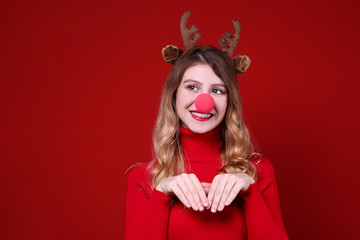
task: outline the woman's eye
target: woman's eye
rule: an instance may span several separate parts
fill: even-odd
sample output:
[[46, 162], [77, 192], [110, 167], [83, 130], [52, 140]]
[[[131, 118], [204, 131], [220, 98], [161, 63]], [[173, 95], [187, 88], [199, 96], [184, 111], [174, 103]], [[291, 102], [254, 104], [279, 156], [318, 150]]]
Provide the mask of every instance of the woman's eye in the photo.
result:
[[188, 89], [193, 91], [198, 89], [197, 88], [197, 87], [193, 85], [188, 85], [187, 87]]
[[213, 89], [212, 92], [216, 94], [224, 94], [224, 91], [220, 89]]

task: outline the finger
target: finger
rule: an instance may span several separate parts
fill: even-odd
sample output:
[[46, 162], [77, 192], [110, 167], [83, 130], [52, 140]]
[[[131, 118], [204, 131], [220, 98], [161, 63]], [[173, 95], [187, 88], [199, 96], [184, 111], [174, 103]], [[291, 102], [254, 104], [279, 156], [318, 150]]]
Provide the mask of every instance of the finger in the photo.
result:
[[211, 208], [211, 210], [214, 214], [218, 209], [220, 200], [223, 194], [225, 186], [228, 180], [229, 175], [227, 174], [220, 174], [222, 175], [220, 179], [214, 195], [214, 199]]
[[182, 175], [180, 175], [178, 179], [178, 185], [181, 190], [184, 194], [186, 198], [189, 202], [193, 209], [196, 211], [199, 209], [196, 203], [196, 201], [193, 196], [191, 189], [190, 190], [185, 180], [186, 176], [185, 176], [186, 174]]
[[204, 190], [206, 195], [208, 195], [211, 185], [210, 183], [204, 183], [202, 182], [201, 184]]
[[[210, 188], [211, 187], [205, 187], [204, 190], [206, 195], [208, 195]], [[206, 207], [207, 207], [210, 205], [208, 204]]]
[[196, 176], [197, 175], [191, 174], [190, 175], [190, 179], [192, 179], [194, 185], [197, 191], [197, 192], [202, 204], [200, 206], [200, 210], [202, 211], [204, 210], [203, 207], [207, 207], [208, 205], [208, 203], [205, 191], [200, 182]]
[[242, 187], [242, 184], [240, 183], [238, 183], [234, 185], [226, 201], [225, 200], [225, 204], [226, 206], [230, 205], [237, 196], [240, 191]]
[[224, 188], [224, 190], [219, 203], [218, 210], [218, 211], [222, 211], [226, 205], [225, 204], [229, 196], [232, 191], [233, 188], [236, 183], [236, 177], [232, 175], [230, 175], [226, 184]]
[[188, 175], [184, 175], [184, 180], [188, 187], [190, 191], [190, 193], [195, 201], [196, 205], [197, 208], [194, 208], [194, 210], [198, 210], [203, 211], [203, 205], [201, 202], [197, 187], [195, 185], [193, 181], [194, 181], [194, 177], [197, 179], [195, 175], [194, 174], [190, 174]]
[[214, 194], [218, 184], [218, 176], [217, 176], [213, 179], [213, 183], [212, 181], [208, 194], [208, 198], [209, 206], [206, 208], [208, 209], [210, 208], [213, 202]]
[[177, 185], [175, 185], [172, 190], [173, 192], [177, 197], [186, 207], [190, 208], [191, 206], [189, 202], [182, 191], [181, 190]]
[[205, 187], [210, 188], [211, 184], [211, 183], [202, 182], [199, 184], [201, 184], [203, 188], [207, 188]]

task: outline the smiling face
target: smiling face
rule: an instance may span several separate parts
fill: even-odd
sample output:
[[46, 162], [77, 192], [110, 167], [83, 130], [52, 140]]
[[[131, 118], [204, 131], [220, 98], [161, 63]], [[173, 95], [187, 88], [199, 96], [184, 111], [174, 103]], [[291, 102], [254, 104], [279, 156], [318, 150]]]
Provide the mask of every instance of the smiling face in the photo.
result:
[[[205, 64], [197, 64], [187, 68], [184, 74], [176, 93], [176, 112], [181, 121], [182, 126], [189, 129], [193, 132], [198, 133], [205, 133], [210, 131], [219, 125], [225, 116], [227, 104], [227, 90], [223, 81], [217, 76], [209, 65]], [[195, 105], [195, 100], [197, 96], [206, 93], [213, 97], [215, 104], [214, 108], [207, 114], [201, 113], [198, 111]]]

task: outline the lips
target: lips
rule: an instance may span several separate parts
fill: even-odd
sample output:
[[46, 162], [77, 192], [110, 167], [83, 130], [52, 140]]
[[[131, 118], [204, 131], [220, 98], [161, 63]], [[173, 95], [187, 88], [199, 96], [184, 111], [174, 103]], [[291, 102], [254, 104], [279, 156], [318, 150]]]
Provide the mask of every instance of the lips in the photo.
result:
[[214, 114], [208, 113], [201, 113], [193, 111], [190, 111], [191, 115], [195, 120], [202, 121], [207, 121], [211, 119], [213, 115]]

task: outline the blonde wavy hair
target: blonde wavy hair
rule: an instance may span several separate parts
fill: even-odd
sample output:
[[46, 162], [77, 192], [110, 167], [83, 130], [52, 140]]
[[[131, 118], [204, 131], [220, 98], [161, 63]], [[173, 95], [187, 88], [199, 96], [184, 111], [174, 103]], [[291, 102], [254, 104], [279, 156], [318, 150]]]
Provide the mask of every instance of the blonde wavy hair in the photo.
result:
[[254, 152], [251, 142], [249, 132], [242, 118], [242, 107], [234, 62], [220, 50], [211, 46], [194, 47], [188, 50], [176, 61], [163, 89], [159, 111], [153, 132], [153, 140], [154, 154], [153, 159], [148, 166], [150, 185], [154, 189], [162, 179], [183, 173], [185, 170], [182, 152], [182, 147], [179, 140], [180, 120], [176, 113], [176, 91], [180, 84], [185, 71], [189, 67], [198, 64], [206, 64], [210, 66], [214, 72], [224, 83], [227, 89], [228, 98], [226, 114], [222, 123], [220, 136], [221, 140], [221, 150], [222, 166], [218, 171], [219, 173], [225, 171], [228, 173], [246, 173], [256, 179], [257, 171], [255, 166], [250, 160], [258, 154]]

